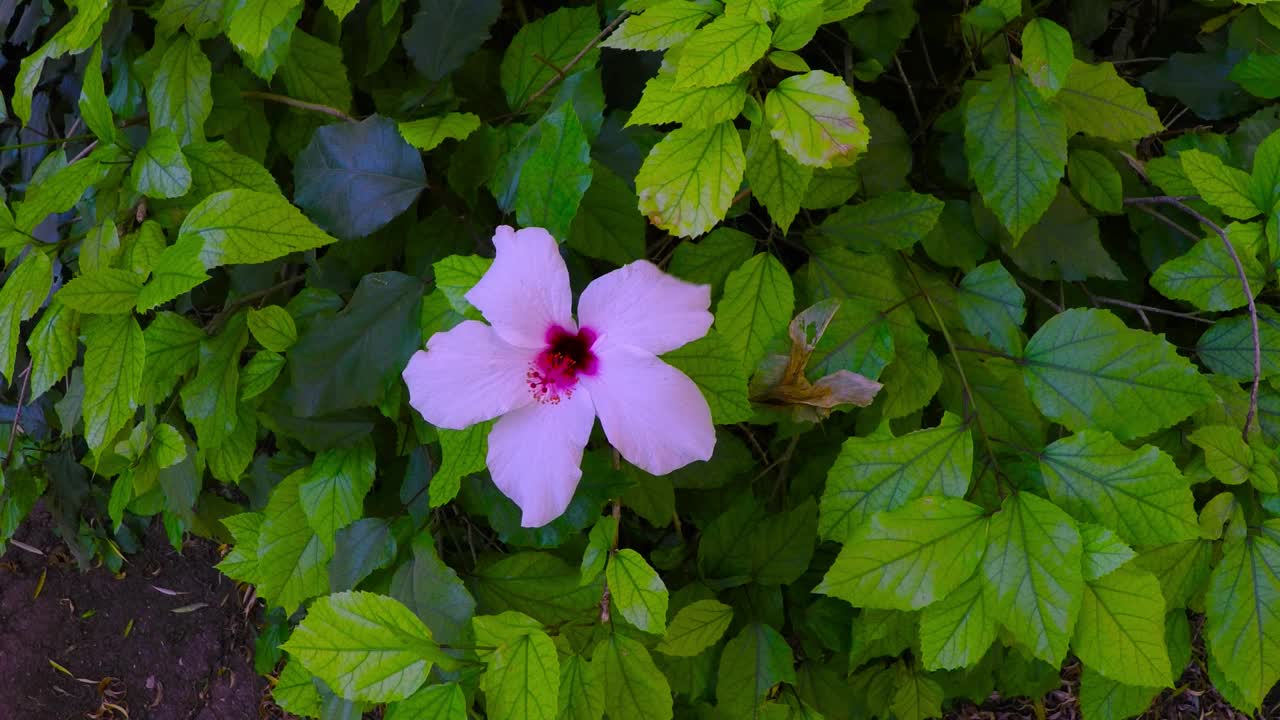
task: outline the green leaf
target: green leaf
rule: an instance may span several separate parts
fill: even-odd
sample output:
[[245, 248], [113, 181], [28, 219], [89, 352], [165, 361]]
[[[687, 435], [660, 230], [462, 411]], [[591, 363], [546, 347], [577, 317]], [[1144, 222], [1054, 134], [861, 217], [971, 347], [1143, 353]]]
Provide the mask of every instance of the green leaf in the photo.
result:
[[1096, 580], [1109, 574], [1136, 557], [1136, 553], [1111, 530], [1100, 525], [1085, 522], [1080, 524], [1080, 529], [1083, 548], [1083, 576], [1086, 581]]
[[716, 307], [715, 327], [725, 344], [740, 360], [742, 368], [749, 373], [753, 372], [773, 339], [784, 331], [790, 321], [794, 304], [794, 292], [791, 280], [782, 264], [769, 253], [759, 253], [730, 274], [726, 280], [724, 294]]
[[321, 40], [301, 30], [295, 30], [289, 42], [288, 61], [281, 63], [280, 74], [288, 95], [295, 99], [327, 105], [348, 112], [352, 104], [352, 91], [345, 67], [341, 48]]
[[1241, 709], [1253, 713], [1280, 676], [1280, 620], [1276, 610], [1280, 605], [1280, 580], [1274, 568], [1280, 567], [1280, 521], [1272, 519], [1263, 523], [1260, 534], [1247, 536], [1242, 542], [1224, 544], [1224, 556], [1212, 573], [1205, 602], [1207, 620], [1205, 633], [1212, 663], [1218, 664], [1224, 675], [1232, 680], [1246, 703]]
[[604, 571], [618, 531], [618, 520], [611, 515], [601, 515], [592, 527], [580, 566], [580, 585], [588, 585], [596, 582]]
[[151, 268], [151, 280], [138, 292], [136, 304], [139, 312], [146, 312], [195, 288], [209, 279], [202, 258], [202, 243], [198, 238], [188, 237], [165, 249]]
[[1042, 96], [1048, 98], [1054, 96], [1064, 86], [1073, 63], [1072, 38], [1065, 28], [1047, 19], [1033, 18], [1023, 29], [1021, 37], [1022, 45], [1022, 64], [1028, 78], [1040, 91]]
[[312, 674], [304, 668], [300, 662], [291, 659], [282, 670], [272, 691], [272, 698], [282, 709], [297, 716], [310, 718], [319, 717], [322, 712], [320, 695], [314, 683]]
[[891, 707], [897, 720], [923, 720], [940, 716], [942, 710], [942, 704], [946, 696], [942, 686], [934, 679], [926, 674], [917, 672], [905, 664], [899, 664], [893, 698]]
[[355, 7], [360, 0], [324, 0], [325, 5], [337, 18], [340, 23]]
[[694, 601], [681, 609], [673, 619], [663, 639], [656, 647], [658, 651], [670, 656], [683, 657], [695, 657], [718, 642], [730, 625], [734, 616], [734, 609], [713, 599]]
[[929, 496], [915, 500], [893, 511], [877, 513], [850, 534], [836, 560], [814, 592], [844, 599], [858, 607], [906, 610], [919, 609], [943, 598], [962, 584], [978, 566], [987, 534], [987, 518], [981, 508], [959, 499]]
[[454, 682], [439, 684], [432, 684], [423, 687], [406, 699], [388, 705], [385, 720], [467, 720], [467, 704], [465, 694], [460, 685]]
[[298, 251], [316, 248], [333, 243], [337, 240], [320, 230], [279, 194], [240, 189], [234, 189], [216, 193], [207, 197], [194, 207], [184, 220], [180, 229], [178, 243], [189, 236], [202, 241], [202, 259], [208, 268], [226, 264], [255, 264], [267, 262]]
[[[1094, 277], [1116, 280], [1126, 279], [1124, 273], [1101, 243], [1098, 220], [1077, 201], [1065, 185], [1059, 185], [1054, 199], [1048, 210], [1015, 246], [1009, 237], [1002, 238], [1001, 245], [1006, 254], [1026, 273], [1035, 278], [1048, 281], [1074, 281]], [[988, 211], [981, 207], [977, 212], [980, 216]]]
[[890, 192], [861, 203], [842, 207], [823, 221], [818, 229], [821, 234], [856, 252], [874, 253], [908, 249], [924, 239], [936, 224], [944, 206], [943, 202], [932, 196], [910, 192]]
[[764, 110], [774, 139], [793, 157], [803, 165], [823, 168], [847, 164], [867, 150], [870, 136], [856, 98], [850, 88], [837, 77], [824, 71], [813, 71], [808, 73], [786, 77], [766, 96]]
[[182, 196], [190, 189], [192, 182], [191, 172], [173, 131], [166, 127], [154, 129], [134, 160], [132, 172], [132, 181], [138, 192], [152, 198], [176, 198]]
[[89, 274], [79, 276], [66, 283], [56, 296], [60, 302], [73, 309], [86, 314], [112, 314], [132, 312], [142, 285], [141, 277], [130, 271], [109, 268], [105, 268]]
[[1109, 431], [1123, 441], [1174, 425], [1204, 405], [1212, 396], [1205, 378], [1165, 340], [1150, 333], [1131, 329], [1109, 311], [1093, 309], [1071, 309], [1052, 317], [1028, 342], [1024, 356], [1024, 375], [1033, 400], [1045, 415], [1075, 431], [1092, 428]]
[[698, 385], [710, 408], [715, 424], [729, 424], [746, 421], [751, 417], [753, 410], [748, 399], [748, 374], [741, 362], [741, 357], [724, 338], [720, 330], [715, 330], [702, 338], [666, 354], [662, 359], [685, 374]]
[[1045, 489], [1057, 505], [1081, 520], [1095, 522], [1114, 530], [1128, 543], [1139, 546], [1161, 545], [1195, 538], [1198, 534], [1194, 499], [1187, 481], [1170, 456], [1150, 444], [1131, 451], [1105, 431], [1085, 430], [1050, 444], [1039, 457]]
[[[701, 129], [715, 126], [723, 122], [731, 121], [740, 114], [747, 99], [747, 80], [745, 76], [725, 84], [699, 88], [676, 88], [674, 71], [661, 71], [647, 82], [640, 99], [627, 121], [626, 125], [659, 125], [678, 121], [686, 129]], [[683, 4], [689, 0], [674, 0]]]
[[[985, 202], [1012, 236], [1015, 245], [1046, 211], [1054, 199], [1067, 159], [1067, 126], [1059, 109], [1049, 104], [1026, 78], [1008, 69], [997, 68], [995, 77], [973, 91], [964, 107], [965, 127], [965, 151], [972, 175]], [[1065, 88], [1054, 100], [1058, 100], [1067, 92]]]
[[204, 447], [206, 464], [215, 479], [228, 484], [238, 484], [245, 471], [253, 459], [256, 448], [258, 425], [253, 409], [245, 405], [238, 405], [235, 428], [226, 438], [215, 447]]
[[157, 465], [161, 469], [171, 467], [184, 460], [187, 456], [187, 445], [181, 434], [171, 425], [164, 423], [159, 423], [154, 429], [151, 441], [150, 452]]
[[464, 642], [470, 639], [470, 628], [477, 603], [455, 571], [441, 560], [429, 533], [419, 533], [412, 541], [412, 557], [398, 568], [391, 580], [389, 594], [404, 603], [426, 624], [435, 638], [444, 643]]
[[294, 168], [294, 201], [318, 226], [342, 239], [363, 238], [384, 227], [412, 205], [426, 185], [426, 172], [420, 153], [403, 139], [394, 120], [374, 114], [357, 123], [336, 123], [317, 128], [308, 145], [298, 155]]
[[969, 332], [986, 339], [995, 347], [1015, 355], [1022, 351], [1023, 337], [1021, 327], [1026, 318], [1025, 297], [1013, 276], [997, 260], [979, 266], [965, 275], [961, 282], [957, 308]]
[[1103, 154], [1091, 150], [1075, 149], [1070, 152], [1067, 168], [1067, 175], [1071, 185], [1084, 201], [1098, 210], [1108, 213], [1119, 213], [1122, 209], [1123, 191], [1121, 177], [1113, 164]]
[[558, 720], [601, 720], [605, 706], [604, 688], [599, 666], [586, 660], [581, 655], [573, 654], [561, 662], [561, 673], [559, 691], [559, 709]]
[[[1234, 261], [1219, 236], [1213, 235], [1199, 242], [1183, 255], [1162, 264], [1151, 277], [1151, 285], [1168, 298], [1185, 300], [1202, 309], [1216, 311], [1230, 310], [1246, 305], [1248, 301]], [[1227, 230], [1255, 297], [1265, 284], [1265, 270], [1252, 253], [1245, 250], [1241, 238], [1247, 236], [1249, 227], [1233, 222]]]
[[95, 453], [114, 437], [133, 417], [140, 391], [146, 354], [144, 336], [133, 315], [103, 315], [86, 320], [84, 330], [85, 349], [83, 411], [86, 443]]
[[310, 417], [353, 408], [377, 405], [389, 387], [402, 382], [400, 375], [411, 355], [423, 346], [420, 330], [420, 305], [424, 287], [418, 279], [401, 273], [388, 271], [364, 275], [346, 307], [330, 319], [306, 329], [290, 351], [290, 378], [294, 393], [292, 407], [297, 416]]
[[216, 567], [229, 577], [245, 582], [258, 582], [258, 544], [260, 540], [261, 527], [266, 517], [260, 512], [246, 512], [222, 518], [220, 522], [226, 527], [234, 539], [234, 545], [232, 549]]
[[250, 308], [247, 318], [247, 327], [254, 337], [265, 349], [276, 352], [284, 352], [297, 341], [297, 330], [294, 320], [282, 306], [270, 305], [262, 308]]
[[102, 47], [100, 42], [95, 44], [86, 67], [79, 98], [78, 107], [85, 124], [102, 142], [114, 142], [116, 129], [113, 115], [105, 93], [102, 71]]
[[820, 507], [819, 534], [823, 539], [844, 542], [878, 512], [896, 510], [926, 495], [962, 497], [969, 487], [973, 461], [973, 443], [969, 426], [948, 412], [937, 427], [924, 429], [898, 437], [852, 437], [844, 441], [839, 455], [829, 471]]
[[1268, 213], [1272, 212], [1280, 199], [1280, 133], [1272, 132], [1257, 147], [1253, 158], [1252, 173], [1250, 179], [1250, 193], [1254, 203], [1258, 208]]
[[[1196, 354], [1213, 373], [1241, 382], [1250, 380], [1253, 376], [1253, 347], [1251, 322], [1247, 314], [1218, 320], [1201, 337], [1196, 346]], [[1280, 315], [1267, 306], [1258, 305], [1259, 336], [1262, 354], [1262, 377], [1267, 378], [1280, 373]]]
[[677, 88], [711, 87], [728, 83], [746, 71], [769, 50], [771, 32], [767, 25], [742, 17], [722, 16], [694, 32], [683, 47], [677, 68], [675, 84]]
[[1228, 485], [1239, 485], [1248, 481], [1253, 471], [1254, 455], [1252, 450], [1242, 437], [1238, 429], [1219, 424], [1199, 427], [1187, 439], [1204, 451], [1205, 465], [1215, 478]]
[[187, 197], [193, 202], [197, 202], [216, 192], [235, 189], [245, 189], [279, 195], [279, 189], [273, 177], [259, 162], [237, 152], [223, 140], [210, 143], [193, 143], [183, 147], [183, 153], [191, 170], [192, 179], [191, 190]]
[[[67, 374], [77, 355], [79, 316], [75, 311], [58, 302], [53, 302], [48, 306], [28, 338], [26, 345], [32, 360], [30, 379], [30, 399], [34, 400], [40, 397]], [[5, 366], [5, 377], [10, 377], [13, 368]], [[3, 303], [8, 299], [0, 297], [0, 307], [13, 307]], [[0, 296], [5, 294], [0, 290]]]
[[423, 152], [429, 152], [445, 141], [452, 139], [463, 140], [480, 127], [480, 117], [470, 113], [447, 113], [443, 115], [412, 121], [400, 122], [398, 126], [401, 135], [407, 142]]
[[683, 237], [695, 237], [708, 231], [724, 217], [742, 180], [746, 163], [739, 134], [729, 121], [704, 129], [679, 128], [670, 132], [651, 149], [639, 170], [636, 180], [640, 211], [656, 226]]
[[248, 400], [265, 392], [272, 386], [282, 370], [286, 362], [283, 356], [266, 350], [256, 353], [240, 371], [240, 400]]
[[1169, 682], [1171, 667], [1165, 636], [1165, 607], [1156, 578], [1150, 573], [1127, 566], [1085, 584], [1083, 598], [1072, 644], [1073, 650], [1088, 667], [1111, 679], [1133, 685], [1160, 687]]
[[37, 251], [30, 251], [25, 258], [11, 273], [0, 286], [0, 374], [11, 384], [14, 380], [14, 370], [21, 323], [33, 317], [48, 297], [53, 280], [52, 265], [49, 256]]
[[89, 188], [103, 180], [113, 168], [111, 164], [120, 158], [120, 150], [114, 145], [100, 147], [85, 158], [65, 166], [39, 182], [31, 185], [22, 203], [17, 209], [14, 225], [17, 232], [27, 235], [51, 214], [66, 212], [77, 204]]
[[717, 708], [727, 716], [738, 718], [757, 718], [766, 695], [772, 687], [782, 682], [795, 683], [796, 679], [791, 649], [784, 638], [769, 625], [757, 622], [748, 625], [727, 643], [721, 656], [717, 679]]
[[205, 142], [204, 123], [209, 116], [213, 105], [211, 90], [211, 67], [198, 42], [185, 34], [178, 34], [165, 51], [158, 64], [147, 91], [152, 133], [162, 128], [171, 129], [181, 147], [194, 142]]
[[673, 715], [671, 689], [666, 679], [654, 664], [647, 649], [637, 641], [618, 634], [612, 634], [597, 645], [594, 651], [592, 663], [599, 666], [600, 675], [603, 679], [606, 712], [611, 720], [671, 720]]
[[318, 455], [299, 486], [301, 504], [309, 524], [332, 554], [337, 532], [363, 516], [363, 499], [372, 487], [375, 473], [375, 455], [372, 443], [366, 439], [349, 447], [326, 450]]
[[620, 266], [645, 257], [645, 220], [637, 211], [638, 197], [626, 182], [602, 165], [594, 165], [591, 172], [592, 178], [570, 227], [566, 244], [582, 254]]
[[1079, 693], [1079, 704], [1084, 717], [1101, 720], [1124, 720], [1143, 713], [1151, 705], [1153, 700], [1160, 692], [1161, 688], [1143, 688], [1115, 682], [1085, 667], [1081, 677]]
[[1245, 220], [1254, 217], [1262, 212], [1253, 201], [1250, 175], [1241, 170], [1228, 166], [1216, 155], [1196, 149], [1187, 149], [1180, 152], [1179, 157], [1183, 171], [1200, 196], [1207, 202], [1234, 219]]
[[284, 22], [294, 8], [300, 4], [300, 0], [244, 0], [231, 15], [227, 30], [227, 37], [241, 50], [253, 56], [260, 56], [267, 50], [273, 31]]
[[1014, 637], [1036, 657], [1056, 666], [1064, 659], [1081, 604], [1084, 582], [1082, 572], [1082, 543], [1075, 522], [1056, 506], [1032, 494], [1021, 492], [1006, 498], [1000, 511], [991, 520], [982, 573], [986, 607]]
[[1273, 99], [1280, 96], [1280, 56], [1255, 52], [1250, 52], [1247, 57], [1234, 65], [1227, 78], [1237, 83], [1252, 95], [1267, 99]]
[[595, 7], [575, 8], [561, 8], [520, 28], [504, 53], [500, 68], [500, 80], [510, 108], [519, 111], [528, 102], [528, 98], [557, 76], [555, 68], [563, 68], [584, 48], [589, 48], [578, 61], [577, 68], [594, 67], [599, 57], [599, 48], [590, 46], [601, 27]]
[[166, 396], [178, 378], [196, 366], [199, 358], [200, 341], [205, 338], [204, 332], [184, 317], [171, 312], [159, 312], [144, 333], [147, 353], [145, 376], [148, 385], [158, 385]]
[[236, 426], [239, 371], [239, 357], [248, 340], [244, 312], [233, 315], [216, 337], [204, 339], [200, 342], [198, 372], [181, 390], [183, 409], [189, 422], [194, 426], [202, 446], [215, 447], [231, 434]]
[[664, 50], [677, 44], [691, 36], [704, 21], [711, 18], [712, 14], [707, 5], [689, 0], [667, 0], [650, 5], [642, 14], [630, 16], [601, 44], [605, 47], [635, 50]]
[[1155, 574], [1160, 581], [1162, 593], [1169, 609], [1184, 608], [1190, 605], [1201, 607], [1203, 594], [1209, 577], [1211, 561], [1216, 544], [1200, 540], [1193, 540], [1146, 549], [1135, 560], [1136, 565]]
[[[489, 30], [502, 11], [501, 0], [430, 0], [419, 4], [410, 29], [404, 35], [403, 44], [416, 69], [433, 82], [439, 82], [456, 70], [489, 38]], [[383, 0], [383, 23], [389, 23], [392, 18], [386, 9], [388, 0]]]
[[518, 221], [525, 226], [543, 227], [558, 240], [565, 240], [584, 194], [591, 183], [590, 145], [572, 103], [566, 102], [542, 118], [538, 124], [540, 131], [536, 147], [524, 163], [519, 176], [515, 205]]
[[78, 12], [40, 48], [22, 60], [15, 83], [15, 91], [12, 96], [14, 112], [24, 125], [30, 124], [33, 101], [46, 59], [55, 59], [63, 55], [80, 53], [97, 42], [111, 13], [112, 4], [106, 0], [87, 0], [76, 5]]
[[729, 274], [751, 258], [755, 245], [755, 239], [740, 231], [729, 228], [717, 228], [699, 243], [683, 242], [676, 247], [668, 270], [672, 274], [689, 282], [712, 285], [714, 295], [718, 294]]
[[311, 605], [305, 618], [282, 648], [344, 698], [373, 702], [384, 702], [408, 698], [424, 683], [433, 664], [446, 657], [433, 640], [426, 626], [402, 604], [392, 598], [367, 592], [345, 592], [322, 597]]
[[627, 621], [641, 630], [658, 635], [665, 635], [668, 600], [667, 590], [661, 578], [641, 555], [630, 549], [622, 549], [613, 554], [607, 565], [606, 576], [614, 606]]
[[429, 491], [430, 506], [434, 508], [446, 504], [456, 496], [462, 478], [485, 469], [487, 450], [487, 441], [490, 425], [486, 423], [481, 423], [462, 430], [438, 429], [442, 453], [442, 462], [432, 479]]
[[80, 269], [82, 273], [89, 274], [108, 267], [113, 263], [120, 251], [120, 240], [117, 227], [114, 222], [106, 221], [94, 227], [81, 243], [80, 252]]
[[560, 667], [555, 644], [543, 631], [528, 628], [524, 633], [498, 647], [488, 661], [488, 668], [481, 685], [485, 693], [488, 716], [497, 720], [554, 720], [558, 707]]
[[1088, 64], [1077, 59], [1073, 61], [1062, 90], [1053, 97], [1053, 106], [1061, 111], [1068, 135], [1079, 132], [1119, 142], [1133, 141], [1159, 132], [1165, 128], [1154, 109], [1147, 103], [1144, 91], [1119, 77], [1112, 63]]
[[812, 557], [817, 526], [817, 504], [811, 497], [789, 510], [766, 517], [758, 526], [751, 540], [753, 581], [761, 585], [789, 585], [797, 580], [805, 571]]
[[931, 670], [959, 669], [976, 664], [985, 654], [996, 638], [999, 618], [988, 607], [981, 576], [975, 574], [941, 600], [925, 608], [920, 617], [920, 641], [924, 668]]
[[785, 234], [799, 211], [801, 203], [813, 174], [812, 169], [797, 162], [771, 137], [763, 125], [754, 125], [751, 131], [746, 151], [746, 178], [754, 196], [765, 206], [774, 222]]

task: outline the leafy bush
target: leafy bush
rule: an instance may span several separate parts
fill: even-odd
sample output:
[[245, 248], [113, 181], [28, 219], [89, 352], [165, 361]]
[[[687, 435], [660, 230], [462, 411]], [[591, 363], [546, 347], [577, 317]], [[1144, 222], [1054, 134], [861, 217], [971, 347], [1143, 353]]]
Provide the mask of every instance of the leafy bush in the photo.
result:
[[[601, 718], [926, 718], [957, 700], [1045, 693], [1069, 654], [1083, 663], [1079, 700], [1086, 719], [1131, 716], [1177, 679], [1193, 655], [1188, 613], [1203, 614], [1207, 672], [1230, 703], [1252, 713], [1280, 676], [1280, 315], [1271, 307], [1280, 252], [1280, 114], [1264, 101], [1280, 95], [1280, 3], [1183, 3], [854, 0], [617, 0], [555, 8], [490, 0], [151, 0], [0, 3], [10, 116], [0, 128], [0, 243], [7, 273], [0, 294], [0, 373], [7, 382], [0, 488], [0, 549], [41, 497], [77, 559], [116, 567], [157, 515], [175, 546], [190, 532], [230, 544], [221, 571], [253, 586], [268, 608], [256, 666], [278, 675], [275, 700], [294, 715], [335, 717], [387, 703], [386, 718]], [[479, 316], [465, 294], [489, 270], [496, 226], [543, 227], [560, 242], [574, 288], [642, 257], [712, 292], [715, 325], [706, 336], [663, 356], [699, 386], [717, 426], [713, 457], [658, 477], [622, 461], [597, 429], [582, 460], [582, 480], [565, 514], [532, 529], [485, 472], [489, 424], [436, 429], [410, 408], [401, 371], [429, 338]]]

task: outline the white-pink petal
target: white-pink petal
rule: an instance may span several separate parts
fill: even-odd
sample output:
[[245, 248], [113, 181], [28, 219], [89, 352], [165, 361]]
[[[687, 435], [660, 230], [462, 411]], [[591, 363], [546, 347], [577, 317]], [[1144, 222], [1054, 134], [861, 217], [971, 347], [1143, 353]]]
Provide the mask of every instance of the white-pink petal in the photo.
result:
[[580, 387], [556, 404], [533, 403], [503, 416], [494, 425], [488, 439], [487, 465], [497, 487], [522, 509], [522, 527], [540, 527], [559, 517], [570, 504], [581, 476], [580, 462], [594, 422], [594, 409], [588, 392]]
[[711, 326], [714, 318], [710, 311], [710, 286], [692, 284], [665, 273], [648, 261], [640, 260], [596, 278], [582, 293], [578, 306], [578, 317], [581, 325], [592, 329], [603, 339], [615, 344], [629, 345], [656, 355], [670, 351], [704, 336]]
[[401, 374], [409, 390], [409, 402], [429, 424], [448, 429], [462, 429], [493, 418], [532, 402], [525, 375], [536, 353], [510, 345], [498, 336], [491, 327], [476, 321], [465, 321], [448, 331], [434, 334], [428, 342], [426, 351], [417, 351]]
[[595, 376], [580, 376], [579, 383], [587, 387], [607, 438], [626, 460], [652, 474], [662, 475], [695, 461], [710, 459], [715, 446], [715, 435], [709, 408], [698, 387], [685, 375], [653, 355], [625, 345], [605, 341], [594, 346], [600, 369]]
[[575, 332], [572, 314], [572, 298], [567, 269], [554, 238], [543, 228], [526, 228], [516, 231], [509, 226], [499, 226], [493, 239], [496, 250], [495, 260], [483, 277], [464, 297], [481, 312], [501, 338], [512, 345], [539, 349], [545, 346], [547, 330], [555, 324]]

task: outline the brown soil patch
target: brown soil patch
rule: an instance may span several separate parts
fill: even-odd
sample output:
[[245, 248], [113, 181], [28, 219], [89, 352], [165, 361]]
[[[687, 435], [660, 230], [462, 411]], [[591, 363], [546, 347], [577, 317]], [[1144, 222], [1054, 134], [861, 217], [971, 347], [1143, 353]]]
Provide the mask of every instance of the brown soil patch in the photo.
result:
[[103, 567], [82, 574], [49, 528], [49, 514], [37, 509], [17, 534], [17, 539], [45, 553], [41, 555], [12, 546], [0, 560], [0, 720], [67, 720], [85, 718], [146, 720], [252, 720], [259, 717], [265, 681], [254, 673], [252, 665], [252, 625], [244, 618], [240, 592], [212, 566], [218, 561], [217, 548], [205, 540], [189, 539], [180, 555], [169, 545], [158, 522], [152, 525], [142, 552], [128, 557], [120, 578]]

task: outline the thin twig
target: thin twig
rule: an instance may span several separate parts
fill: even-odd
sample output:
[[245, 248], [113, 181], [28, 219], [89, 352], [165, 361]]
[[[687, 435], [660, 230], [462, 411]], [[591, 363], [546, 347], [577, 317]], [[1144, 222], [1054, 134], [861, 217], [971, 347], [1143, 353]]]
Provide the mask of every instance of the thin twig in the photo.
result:
[[56, 145], [95, 139], [95, 135], [90, 133], [62, 138], [56, 138], [48, 140], [30, 142], [10, 145], [0, 146], [0, 152], [52, 145]]
[[242, 97], [266, 100], [305, 110], [321, 113], [352, 123], [358, 122], [358, 120], [340, 109], [321, 104], [308, 102], [282, 95], [267, 92], [246, 90], [241, 92]]
[[923, 127], [924, 123], [912, 86], [896, 53], [893, 58], [899, 76], [904, 83], [918, 128]]
[[564, 77], [595, 47], [606, 38], [631, 14], [627, 11], [622, 11], [614, 20], [607, 25], [571, 59], [560, 69], [558, 74], [550, 79], [541, 87], [525, 99], [513, 114], [518, 115], [524, 111], [528, 106], [552, 88]]
[[225, 321], [226, 317], [245, 305], [265, 297], [280, 290], [288, 288], [304, 280], [306, 275], [298, 275], [267, 288], [249, 293], [238, 297], [232, 301], [206, 324], [204, 329], [207, 334], [214, 331]]
[[1017, 278], [1017, 282], [1020, 287], [1047, 305], [1057, 313], [1063, 312], [1063, 306], [1054, 301], [1030, 284]]
[[20, 424], [27, 391], [29, 387], [29, 376], [32, 369], [33, 358], [15, 379], [19, 381], [19, 388], [17, 402], [8, 440], [5, 457], [0, 462], [0, 478], [10, 466], [13, 454], [16, 438], [20, 430]]
[[1141, 204], [1136, 204], [1131, 206], [1145, 213], [1190, 239], [1195, 242], [1199, 242], [1201, 238], [1186, 228], [1175, 221], [1152, 208]]
[[76, 156], [72, 158], [69, 164], [73, 164], [89, 155], [98, 145], [98, 140], [95, 139], [83, 148]]
[[969, 382], [963, 366], [958, 357], [957, 350], [945, 323], [933, 300], [920, 281], [909, 262], [904, 262], [904, 266], [929, 307], [942, 333], [944, 340], [949, 348], [952, 359], [960, 379], [966, 403], [970, 411], [974, 423], [983, 439], [998, 485], [1000, 477], [1003, 473], [994, 452], [989, 435], [986, 430], [976, 404], [976, 397]]
[[1091, 295], [1092, 299], [1099, 303], [1127, 308], [1139, 312], [1149, 312], [1207, 324], [1214, 324], [1213, 320], [1205, 318], [1193, 313], [1187, 313], [1164, 309], [1159, 307], [1135, 303], [1111, 297]]
[[1167, 196], [1155, 196], [1142, 198], [1124, 198], [1125, 204], [1141, 207], [1153, 204], [1160, 204], [1173, 206], [1210, 229], [1219, 236], [1234, 264], [1245, 295], [1250, 322], [1251, 336], [1253, 347], [1253, 374], [1249, 405], [1242, 433], [1243, 438], [1247, 441], [1250, 428], [1257, 413], [1259, 388], [1262, 375], [1261, 343], [1257, 308], [1247, 275], [1240, 258], [1226, 231], [1221, 227], [1193, 208], [1189, 206], [1179, 197]]
[[921, 30], [919, 24], [916, 27], [916, 35], [922, 50], [926, 67], [933, 85], [938, 85], [939, 81], [931, 60], [931, 56], [928, 48], [928, 44]]

